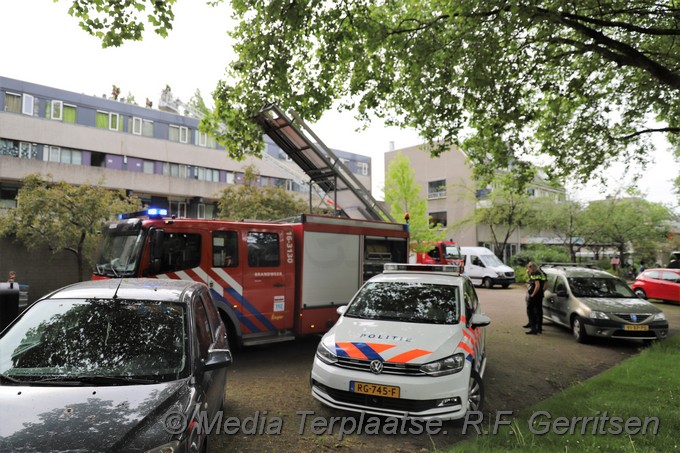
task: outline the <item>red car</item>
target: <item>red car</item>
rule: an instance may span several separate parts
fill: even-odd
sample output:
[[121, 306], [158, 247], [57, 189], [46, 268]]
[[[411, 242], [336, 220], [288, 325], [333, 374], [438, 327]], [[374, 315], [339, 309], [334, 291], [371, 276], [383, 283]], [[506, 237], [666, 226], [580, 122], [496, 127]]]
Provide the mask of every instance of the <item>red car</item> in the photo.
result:
[[640, 274], [632, 285], [632, 288], [637, 296], [646, 299], [658, 299], [666, 301], [680, 302], [680, 269], [648, 269]]

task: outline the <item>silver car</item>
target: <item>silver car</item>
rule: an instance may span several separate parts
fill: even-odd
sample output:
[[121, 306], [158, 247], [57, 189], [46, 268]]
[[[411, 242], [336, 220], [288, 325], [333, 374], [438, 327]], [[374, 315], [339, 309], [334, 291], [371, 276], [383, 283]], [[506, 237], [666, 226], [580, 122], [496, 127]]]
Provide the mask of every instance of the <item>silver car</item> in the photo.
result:
[[650, 303], [637, 297], [624, 281], [602, 270], [585, 267], [562, 265], [545, 265], [541, 268], [548, 278], [543, 301], [543, 314], [544, 318], [569, 328], [578, 342], [585, 343], [592, 337], [631, 339], [649, 341], [666, 338], [668, 334], [668, 323], [662, 310]]

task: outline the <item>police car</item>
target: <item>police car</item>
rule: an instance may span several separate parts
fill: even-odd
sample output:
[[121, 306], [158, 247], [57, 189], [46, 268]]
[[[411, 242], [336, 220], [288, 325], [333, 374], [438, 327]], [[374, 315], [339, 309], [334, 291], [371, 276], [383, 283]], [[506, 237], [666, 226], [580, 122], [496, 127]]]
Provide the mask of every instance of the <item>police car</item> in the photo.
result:
[[459, 273], [457, 266], [402, 264], [386, 264], [384, 272], [368, 280], [359, 290], [347, 306], [338, 307], [340, 318], [331, 330], [323, 336], [318, 346], [311, 374], [312, 395], [323, 404], [335, 408], [383, 416], [428, 419], [456, 419], [464, 417], [467, 411], [480, 410], [484, 395], [482, 379], [486, 364], [485, 347], [485, 328], [491, 321], [482, 311], [474, 288], [469, 278]]

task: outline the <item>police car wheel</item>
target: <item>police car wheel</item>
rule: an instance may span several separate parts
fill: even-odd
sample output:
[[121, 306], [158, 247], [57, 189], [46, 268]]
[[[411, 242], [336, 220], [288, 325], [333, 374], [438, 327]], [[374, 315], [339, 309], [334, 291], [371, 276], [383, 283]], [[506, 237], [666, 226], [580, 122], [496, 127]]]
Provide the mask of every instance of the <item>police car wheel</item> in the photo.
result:
[[470, 377], [468, 389], [468, 411], [480, 411], [482, 407], [484, 400], [484, 388], [482, 379], [476, 371], [472, 370]]

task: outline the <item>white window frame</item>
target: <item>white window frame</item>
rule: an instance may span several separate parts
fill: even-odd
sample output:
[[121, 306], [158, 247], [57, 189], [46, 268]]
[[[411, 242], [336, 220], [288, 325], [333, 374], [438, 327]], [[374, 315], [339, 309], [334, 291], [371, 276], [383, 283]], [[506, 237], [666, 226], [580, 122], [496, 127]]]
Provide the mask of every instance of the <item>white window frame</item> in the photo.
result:
[[179, 139], [180, 143], [188, 143], [189, 132], [187, 127], [183, 126], [179, 126]]
[[207, 147], [207, 133], [202, 132], [197, 130], [196, 132], [198, 137], [198, 146], [205, 147]]
[[[48, 162], [60, 163], [61, 155], [61, 148], [58, 146], [51, 146], [51, 144], [48, 148], [48, 152], [44, 155], [44, 160]], [[54, 151], [56, 154], [56, 160], [51, 160], [51, 156]]]
[[142, 135], [143, 123], [142, 118], [138, 117], [133, 117], [132, 120], [132, 134], [137, 135]]
[[285, 181], [285, 190], [289, 191], [293, 191], [293, 180], [287, 179]]
[[368, 175], [369, 166], [368, 163], [364, 162], [358, 162], [358, 166], [361, 173], [361, 174], [365, 176]]
[[[59, 121], [63, 120], [63, 101], [59, 100], [52, 100], [51, 102], [50, 115], [52, 120], [59, 120]], [[55, 110], [58, 110], [58, 115], [55, 115]], [[55, 109], [55, 106], [59, 106], [58, 109]]]
[[29, 94], [23, 94], [22, 97], [22, 113], [28, 115], [33, 116], [34, 114], [34, 96], [33, 96]]
[[201, 219], [205, 219], [206, 209], [205, 210], [206, 207], [204, 203], [200, 203], [198, 204], [197, 205], [197, 218]]
[[[115, 131], [119, 131], [120, 119], [120, 115], [117, 113], [113, 112], [109, 112], [109, 130]], [[113, 126], [114, 120], [115, 117], [115, 127]]]
[[177, 205], [177, 218], [187, 218], [187, 203], [185, 202], [178, 202]]

